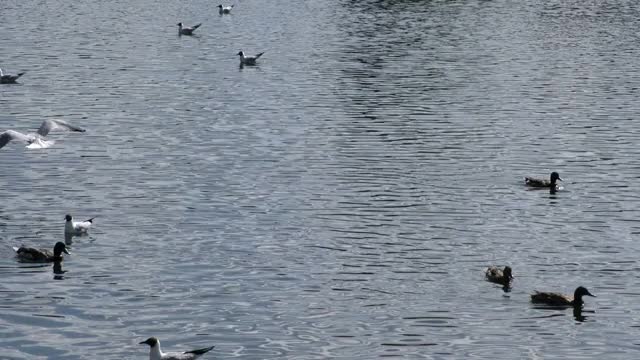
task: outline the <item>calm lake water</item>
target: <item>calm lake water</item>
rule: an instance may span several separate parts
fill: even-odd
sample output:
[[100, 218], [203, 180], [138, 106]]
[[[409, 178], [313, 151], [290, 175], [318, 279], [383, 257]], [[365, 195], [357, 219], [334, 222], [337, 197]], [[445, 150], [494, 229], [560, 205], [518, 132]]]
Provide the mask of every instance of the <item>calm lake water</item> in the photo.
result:
[[[0, 129], [35, 130], [45, 118], [61, 118], [88, 129], [86, 133], [51, 133], [57, 145], [45, 150], [29, 150], [14, 142], [0, 151], [0, 359], [148, 359], [148, 347], [137, 343], [156, 335], [168, 351], [216, 345], [207, 359], [370, 359], [374, 358], [435, 359], [632, 359], [640, 357], [640, 124], [640, 2], [629, 0], [438, 1], [238, 0], [231, 16], [218, 16], [215, 1], [91, 0], [3, 0], [1, 6], [0, 66], [7, 72], [27, 71], [18, 85], [0, 85]], [[16, 262], [10, 247], [22, 244], [50, 247], [61, 239], [67, 212], [81, 219], [97, 216], [91, 235], [74, 239], [62, 269]], [[588, 298], [581, 318], [570, 311], [532, 307], [527, 296], [536, 289], [570, 292], [582, 284], [598, 297]], [[524, 175], [546, 175], [559, 170], [565, 190], [553, 195], [524, 188]], [[508, 293], [483, 280], [486, 266], [507, 264], [514, 268], [514, 289]], [[238, 68], [237, 51], [265, 52], [258, 67]], [[196, 37], [178, 37], [176, 22], [203, 23]]]

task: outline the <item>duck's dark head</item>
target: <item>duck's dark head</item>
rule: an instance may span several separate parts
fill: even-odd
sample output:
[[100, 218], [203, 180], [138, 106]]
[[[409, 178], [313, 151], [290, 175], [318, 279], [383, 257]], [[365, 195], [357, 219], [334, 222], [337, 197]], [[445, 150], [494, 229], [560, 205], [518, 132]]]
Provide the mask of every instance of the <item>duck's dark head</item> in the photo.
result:
[[504, 271], [503, 269], [503, 274], [505, 278], [509, 280], [513, 279], [512, 270], [510, 266], [505, 266]]
[[68, 221], [72, 221], [72, 216], [68, 214], [65, 216], [65, 220]]
[[57, 242], [54, 247], [54, 256], [56, 257], [60, 257], [60, 256], [63, 252], [69, 255], [70, 255], [70, 252], [68, 251], [64, 242]]
[[146, 344], [152, 347], [156, 346], [158, 342], [158, 339], [154, 337], [151, 337], [146, 340], [142, 342], [138, 343], [141, 344]]
[[554, 183], [558, 180], [562, 181], [562, 180], [557, 172], [552, 172], [550, 176], [550, 179], [551, 183]]
[[584, 296], [588, 296], [595, 297], [595, 295], [591, 294], [588, 290], [587, 288], [581, 286], [577, 288], [576, 289], [574, 293], [574, 298], [576, 299], [580, 299]]

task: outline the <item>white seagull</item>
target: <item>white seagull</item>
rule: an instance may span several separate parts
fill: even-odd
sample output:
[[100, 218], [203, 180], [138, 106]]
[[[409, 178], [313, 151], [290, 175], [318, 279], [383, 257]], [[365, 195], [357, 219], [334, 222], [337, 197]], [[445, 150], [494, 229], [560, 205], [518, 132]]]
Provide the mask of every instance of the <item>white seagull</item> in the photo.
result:
[[146, 344], [150, 346], [150, 353], [149, 360], [192, 360], [196, 359], [209, 351], [215, 346], [183, 352], [178, 352], [164, 353], [161, 351], [160, 342], [156, 337], [152, 337], [138, 344]]
[[219, 14], [230, 14], [231, 10], [233, 9], [234, 5], [228, 6], [224, 6], [220, 4], [220, 5], [216, 6], [219, 8]]
[[256, 61], [265, 53], [263, 52], [262, 52], [252, 57], [246, 57], [244, 53], [245, 52], [241, 51], [236, 54], [240, 56], [240, 64], [243, 65], [256, 65]]
[[192, 26], [194, 27], [183, 27], [183, 23], [181, 22], [176, 25], [178, 25], [179, 35], [193, 35], [193, 32], [202, 25], [201, 24], [200, 22], [199, 24]]
[[0, 84], [9, 84], [16, 83], [16, 80], [26, 73], [25, 72], [19, 73], [16, 75], [4, 74], [1, 68], [0, 69]]
[[43, 121], [38, 131], [34, 135], [33, 133], [25, 134], [12, 130], [7, 130], [4, 132], [0, 133], [0, 148], [2, 148], [12, 140], [16, 140], [26, 142], [28, 143], [27, 148], [32, 149], [36, 149], [47, 148], [54, 144], [53, 140], [49, 141], [44, 139], [52, 130], [66, 130], [80, 132], [85, 132], [86, 130], [70, 124], [62, 120], [57, 120], [49, 119]]
[[95, 217], [81, 222], [74, 222], [71, 215], [67, 214], [65, 217], [66, 222], [65, 225], [65, 234], [70, 235], [75, 235], [86, 234], [92, 225], [92, 222]]

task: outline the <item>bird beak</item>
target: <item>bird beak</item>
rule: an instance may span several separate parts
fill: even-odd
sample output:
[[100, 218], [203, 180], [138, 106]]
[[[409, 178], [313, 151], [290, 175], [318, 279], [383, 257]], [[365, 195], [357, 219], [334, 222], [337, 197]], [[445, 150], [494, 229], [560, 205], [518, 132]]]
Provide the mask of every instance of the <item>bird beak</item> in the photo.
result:
[[147, 342], [145, 341], [143, 341], [138, 344], [147, 344]]
[[71, 255], [71, 254], [66, 248], [62, 251], [65, 253], [69, 255]]
[[587, 293], [587, 295], [592, 297], [596, 297], [596, 296], [590, 293]]
[[563, 181], [559, 176], [558, 179], [558, 180]]

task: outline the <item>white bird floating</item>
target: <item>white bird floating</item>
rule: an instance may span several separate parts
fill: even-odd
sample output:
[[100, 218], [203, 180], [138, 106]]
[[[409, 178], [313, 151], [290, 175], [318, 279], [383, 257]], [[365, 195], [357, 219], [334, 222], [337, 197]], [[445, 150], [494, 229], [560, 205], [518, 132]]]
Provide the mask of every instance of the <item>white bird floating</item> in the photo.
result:
[[65, 217], [65, 235], [79, 235], [88, 233], [89, 229], [91, 228], [94, 217], [84, 221], [78, 222], [74, 222], [71, 215], [67, 214]]
[[240, 64], [243, 65], [256, 65], [256, 61], [265, 53], [263, 52], [262, 52], [252, 57], [246, 57], [244, 53], [245, 52], [241, 51], [236, 54], [240, 56]]
[[149, 360], [192, 360], [196, 359], [209, 351], [215, 346], [183, 352], [176, 352], [164, 353], [161, 351], [160, 342], [157, 338], [152, 337], [138, 344], [146, 344], [150, 346], [150, 353]]
[[183, 23], [181, 22], [176, 25], [178, 25], [179, 35], [193, 35], [193, 32], [203, 24], [199, 23], [199, 24], [192, 26], [194, 27], [183, 27]]
[[12, 84], [17, 83], [17, 79], [21, 77], [21, 76], [25, 74], [25, 72], [19, 73], [16, 75], [4, 74], [1, 68], [0, 69], [0, 84]]
[[219, 14], [230, 14], [231, 10], [233, 9], [234, 5], [228, 6], [224, 6], [221, 4], [217, 6], [219, 9]]
[[54, 144], [54, 140], [49, 141], [43, 138], [54, 130], [65, 130], [79, 132], [85, 132], [86, 130], [70, 124], [62, 120], [56, 119], [49, 119], [43, 121], [38, 131], [34, 134], [33, 133], [25, 134], [12, 130], [7, 130], [0, 134], [0, 148], [2, 148], [12, 140], [27, 142], [27, 148], [32, 149], [38, 149], [50, 147]]

